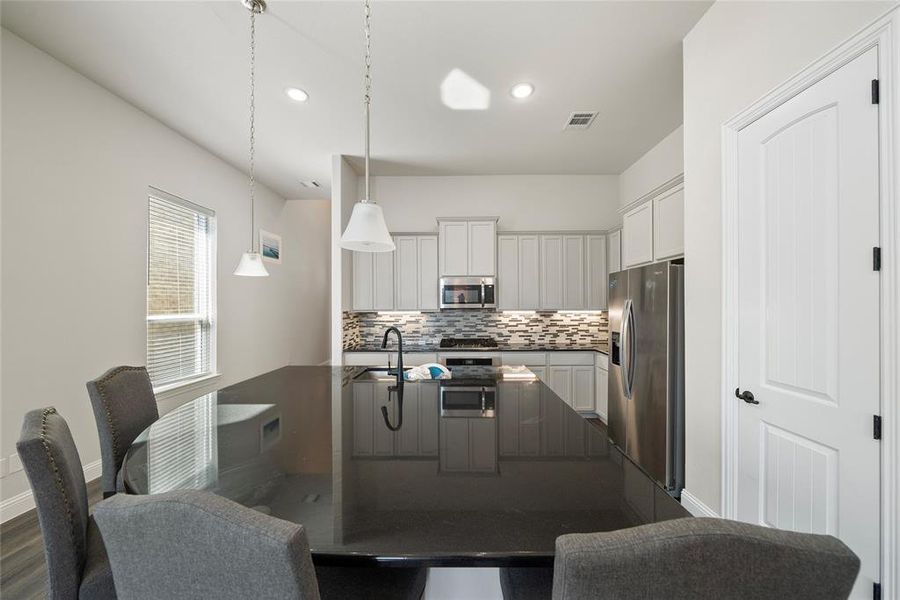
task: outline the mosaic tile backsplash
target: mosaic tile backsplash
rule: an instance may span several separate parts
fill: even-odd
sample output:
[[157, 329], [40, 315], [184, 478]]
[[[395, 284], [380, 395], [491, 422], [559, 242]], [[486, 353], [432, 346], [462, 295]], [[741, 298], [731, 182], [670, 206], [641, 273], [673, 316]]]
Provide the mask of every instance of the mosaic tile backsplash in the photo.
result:
[[608, 342], [608, 313], [557, 313], [553, 312], [515, 313], [475, 310], [452, 310], [417, 314], [343, 313], [343, 328], [344, 348], [350, 349], [362, 347], [379, 346], [385, 329], [390, 326], [397, 326], [403, 333], [404, 343], [413, 346], [426, 346], [437, 345], [442, 337], [493, 337], [502, 345], [546, 345], [580, 347], [601, 345]]

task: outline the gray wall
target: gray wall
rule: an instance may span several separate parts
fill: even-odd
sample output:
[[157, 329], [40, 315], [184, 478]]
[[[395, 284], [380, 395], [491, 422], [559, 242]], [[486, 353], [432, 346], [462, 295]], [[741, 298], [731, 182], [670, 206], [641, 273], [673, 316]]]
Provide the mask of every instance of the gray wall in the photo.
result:
[[897, 2], [717, 2], [708, 11], [684, 40], [685, 269], [686, 343], [686, 489], [715, 511], [721, 511], [721, 360], [722, 276], [721, 125], [885, 12]]
[[[84, 464], [99, 461], [97, 434], [84, 383], [115, 364], [145, 364], [147, 186], [152, 185], [215, 210], [218, 228], [218, 367], [221, 386], [292, 363], [318, 363], [327, 359], [328, 203], [290, 204], [263, 186], [258, 186], [257, 225], [284, 237], [284, 265], [271, 265], [268, 279], [239, 278], [230, 275], [249, 238], [246, 175], [6, 30], [2, 30], [2, 265], [2, 361], [0, 365], [0, 457], [11, 456], [25, 411], [52, 403], [69, 421]], [[2, 479], [3, 501], [28, 489], [23, 472]], [[316, 283], [301, 296], [296, 277]]]

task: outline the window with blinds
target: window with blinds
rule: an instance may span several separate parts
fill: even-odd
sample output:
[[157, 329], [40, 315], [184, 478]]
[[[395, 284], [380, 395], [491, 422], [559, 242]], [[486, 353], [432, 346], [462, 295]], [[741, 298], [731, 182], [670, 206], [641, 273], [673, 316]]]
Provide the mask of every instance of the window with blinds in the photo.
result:
[[214, 367], [214, 284], [215, 212], [158, 190], [150, 188], [149, 199], [147, 333], [147, 368], [155, 388], [212, 374]]

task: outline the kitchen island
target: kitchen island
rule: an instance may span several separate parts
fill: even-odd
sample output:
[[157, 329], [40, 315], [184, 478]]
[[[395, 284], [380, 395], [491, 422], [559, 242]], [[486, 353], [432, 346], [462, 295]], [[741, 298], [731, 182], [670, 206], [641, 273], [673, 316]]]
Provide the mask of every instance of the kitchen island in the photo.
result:
[[305, 525], [315, 563], [324, 565], [441, 566], [552, 566], [555, 538], [563, 533], [608, 531], [689, 514], [609, 443], [603, 431], [588, 423], [539, 380], [456, 376], [451, 385], [475, 388], [478, 402], [467, 407], [465, 395], [448, 393], [448, 382], [404, 383], [402, 399], [389, 389], [394, 382], [357, 367], [285, 367], [198, 398], [163, 416], [134, 442], [123, 465], [125, 484], [131, 493], [158, 493], [179, 488], [206, 489], [276, 517]]

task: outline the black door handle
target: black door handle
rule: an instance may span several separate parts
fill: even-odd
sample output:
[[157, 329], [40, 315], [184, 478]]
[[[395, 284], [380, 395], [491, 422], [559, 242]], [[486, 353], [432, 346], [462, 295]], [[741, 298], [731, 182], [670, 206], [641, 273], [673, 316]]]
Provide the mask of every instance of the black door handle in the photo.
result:
[[740, 399], [747, 403], [752, 404], [759, 404], [759, 401], [755, 400], [753, 393], [748, 390], [741, 392], [739, 388], [735, 388], [735, 396]]

